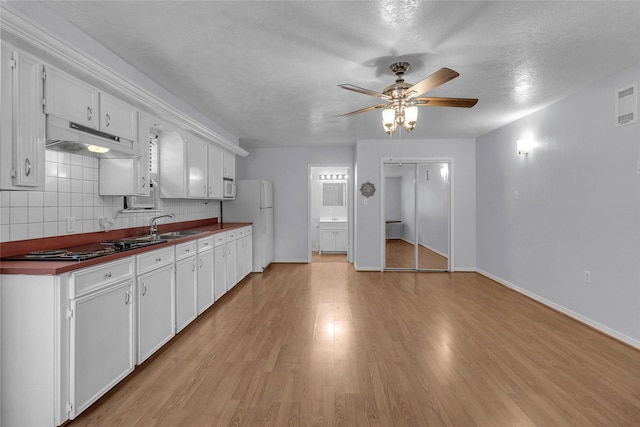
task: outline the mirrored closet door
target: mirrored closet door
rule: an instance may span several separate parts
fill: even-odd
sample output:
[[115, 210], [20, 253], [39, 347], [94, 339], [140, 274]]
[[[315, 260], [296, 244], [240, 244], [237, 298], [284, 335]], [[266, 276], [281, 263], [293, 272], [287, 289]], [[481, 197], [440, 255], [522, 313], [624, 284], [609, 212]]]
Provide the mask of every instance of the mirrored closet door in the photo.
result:
[[385, 270], [436, 271], [449, 271], [450, 247], [450, 162], [434, 161], [384, 163], [384, 191], [383, 222], [385, 245]]

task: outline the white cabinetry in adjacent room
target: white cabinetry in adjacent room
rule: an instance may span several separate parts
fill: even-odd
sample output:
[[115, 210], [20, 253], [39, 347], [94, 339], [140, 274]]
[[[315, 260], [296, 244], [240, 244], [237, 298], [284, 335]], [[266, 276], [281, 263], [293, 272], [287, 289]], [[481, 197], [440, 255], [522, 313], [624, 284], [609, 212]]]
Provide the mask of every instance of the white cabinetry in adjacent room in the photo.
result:
[[176, 256], [176, 332], [180, 331], [196, 318], [197, 314], [196, 305], [197, 273], [196, 260], [197, 248], [196, 241], [190, 241], [175, 246]]
[[2, 42], [0, 64], [1, 87], [0, 110], [3, 124], [0, 128], [0, 189], [38, 190], [44, 188], [45, 144], [45, 115], [42, 108], [43, 88], [43, 64], [35, 58]]
[[214, 236], [198, 239], [197, 244], [198, 251], [197, 260], [198, 265], [197, 274], [197, 314], [200, 314], [214, 303]]
[[192, 136], [188, 136], [187, 147], [187, 197], [204, 199], [208, 197], [208, 185], [207, 162], [207, 143], [199, 138]]
[[168, 247], [137, 255], [138, 272], [137, 285], [138, 307], [137, 318], [137, 360], [140, 364], [175, 335], [175, 309], [174, 286], [175, 282], [174, 269], [174, 247]]
[[347, 252], [348, 246], [348, 225], [346, 221], [320, 221], [319, 238], [320, 244], [319, 253], [326, 252]]
[[227, 267], [226, 254], [227, 250], [226, 245], [226, 233], [218, 233], [213, 236], [214, 238], [214, 297], [216, 301], [225, 294], [227, 290], [227, 284], [226, 271]]
[[71, 273], [70, 288], [70, 414], [71, 420], [110, 389], [134, 369], [134, 298], [133, 293], [134, 279], [133, 256], [94, 267]]

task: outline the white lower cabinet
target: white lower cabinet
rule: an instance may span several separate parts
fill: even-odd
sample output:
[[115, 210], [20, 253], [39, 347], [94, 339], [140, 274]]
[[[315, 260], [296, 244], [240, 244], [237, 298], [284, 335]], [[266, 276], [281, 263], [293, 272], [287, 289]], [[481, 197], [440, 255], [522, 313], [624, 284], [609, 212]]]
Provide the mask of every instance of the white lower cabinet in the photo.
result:
[[238, 282], [245, 278], [252, 270], [252, 254], [253, 248], [252, 241], [252, 227], [250, 226], [239, 230], [238, 235], [237, 245], [238, 257], [237, 261], [238, 269]]
[[197, 273], [196, 265], [197, 261], [196, 256], [197, 250], [195, 241], [176, 245], [176, 332], [180, 331], [196, 318], [197, 314], [196, 306], [197, 302], [196, 292], [197, 286]]
[[80, 413], [131, 372], [134, 368], [134, 350], [133, 339], [134, 333], [133, 310], [133, 278], [126, 281], [71, 301], [70, 307], [72, 311], [70, 341], [70, 359], [71, 372], [70, 383], [71, 405], [71, 420]]
[[227, 291], [231, 290], [238, 282], [237, 267], [237, 233], [235, 229], [230, 231], [226, 232], [226, 279], [226, 287]]
[[213, 304], [214, 300], [214, 238], [212, 236], [200, 239], [197, 241], [198, 250], [197, 261], [198, 265], [197, 272], [197, 314], [200, 314]]
[[326, 252], [347, 252], [348, 248], [348, 226], [346, 222], [326, 222], [320, 221], [319, 234], [320, 232], [319, 241], [320, 245], [319, 249], [319, 253]]
[[77, 416], [171, 339], [177, 331], [188, 324], [246, 276], [251, 266], [251, 226], [218, 233], [192, 241], [158, 249], [56, 276], [2, 275], [0, 283], [0, 323], [2, 327], [2, 345], [0, 395], [0, 425], [4, 427], [23, 426], [57, 426]]
[[137, 361], [139, 365], [175, 335], [175, 300], [174, 251], [173, 246], [138, 255], [137, 304]]
[[[225, 294], [227, 290], [226, 267], [227, 266], [226, 257], [227, 249], [223, 239], [222, 245], [216, 246], [214, 249], [214, 295], [216, 301]], [[224, 236], [224, 232], [219, 234]]]

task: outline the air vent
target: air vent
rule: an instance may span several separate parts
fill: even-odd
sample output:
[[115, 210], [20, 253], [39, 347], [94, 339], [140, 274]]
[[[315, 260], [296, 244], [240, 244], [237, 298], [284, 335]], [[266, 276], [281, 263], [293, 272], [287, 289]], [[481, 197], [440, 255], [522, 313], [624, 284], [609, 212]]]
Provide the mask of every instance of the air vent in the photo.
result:
[[638, 82], [620, 89], [616, 90], [615, 117], [615, 125], [619, 127], [620, 126], [626, 125], [637, 122], [637, 96]]

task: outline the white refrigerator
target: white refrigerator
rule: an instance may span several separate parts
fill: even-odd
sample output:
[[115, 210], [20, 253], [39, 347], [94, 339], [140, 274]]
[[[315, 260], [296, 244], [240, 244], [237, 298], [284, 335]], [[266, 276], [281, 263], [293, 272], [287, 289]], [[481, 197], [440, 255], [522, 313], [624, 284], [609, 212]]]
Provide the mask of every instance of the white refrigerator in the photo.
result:
[[262, 180], [237, 180], [236, 185], [236, 196], [235, 200], [224, 201], [222, 207], [222, 222], [253, 222], [253, 272], [262, 272], [274, 259], [274, 228], [273, 205], [273, 182]]

